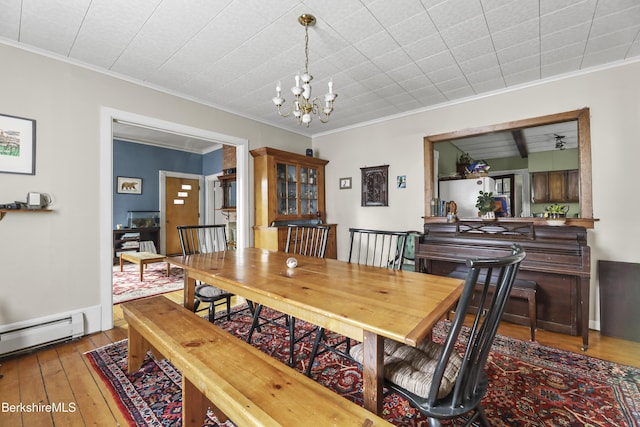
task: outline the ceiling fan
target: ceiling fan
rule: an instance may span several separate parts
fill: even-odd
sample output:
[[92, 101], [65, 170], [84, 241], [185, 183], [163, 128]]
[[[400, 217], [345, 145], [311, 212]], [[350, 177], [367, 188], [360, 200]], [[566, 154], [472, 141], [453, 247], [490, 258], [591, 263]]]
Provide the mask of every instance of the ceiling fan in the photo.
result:
[[560, 150], [564, 150], [565, 149], [566, 141], [564, 141], [565, 136], [563, 135], [554, 134], [555, 138], [555, 148]]

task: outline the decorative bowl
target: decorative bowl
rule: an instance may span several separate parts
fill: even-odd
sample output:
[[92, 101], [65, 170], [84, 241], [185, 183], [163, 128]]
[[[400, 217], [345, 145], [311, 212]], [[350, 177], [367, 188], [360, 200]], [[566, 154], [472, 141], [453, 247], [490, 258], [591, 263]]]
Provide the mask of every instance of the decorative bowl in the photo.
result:
[[297, 259], [292, 257], [291, 257], [286, 260], [286, 264], [288, 268], [293, 268], [297, 267]]

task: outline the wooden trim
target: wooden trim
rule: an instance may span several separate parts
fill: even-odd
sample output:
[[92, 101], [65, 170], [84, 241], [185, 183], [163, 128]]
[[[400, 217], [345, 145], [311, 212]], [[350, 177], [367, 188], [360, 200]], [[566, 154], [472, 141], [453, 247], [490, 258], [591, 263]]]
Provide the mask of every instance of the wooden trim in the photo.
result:
[[[540, 225], [547, 225], [545, 218], [536, 218], [532, 217], [524, 218], [514, 218], [500, 217], [491, 222], [496, 223], [516, 223]], [[600, 219], [588, 218], [567, 218], [564, 226], [580, 226], [589, 229], [593, 229], [595, 224]], [[446, 223], [448, 218], [444, 217], [434, 216], [434, 217], [429, 216], [424, 218], [424, 223]], [[486, 221], [484, 219], [478, 218], [465, 218], [463, 222], [476, 222], [481, 223]]]
[[574, 120], [578, 121], [578, 147], [580, 178], [580, 219], [592, 221], [585, 221], [593, 227], [592, 172], [591, 159], [590, 114], [589, 108], [581, 109], [537, 117], [474, 128], [465, 129], [458, 131], [433, 135], [424, 137], [424, 183], [425, 217], [431, 217], [430, 204], [434, 194], [433, 172], [434, 168], [433, 143], [458, 139], [488, 133], [552, 124]]
[[326, 165], [329, 161], [323, 159], [285, 151], [269, 147], [264, 147], [256, 149], [250, 151], [251, 155], [255, 158], [256, 157], [269, 155], [273, 156], [277, 156], [279, 161], [289, 161], [293, 163], [307, 164], [316, 165]]

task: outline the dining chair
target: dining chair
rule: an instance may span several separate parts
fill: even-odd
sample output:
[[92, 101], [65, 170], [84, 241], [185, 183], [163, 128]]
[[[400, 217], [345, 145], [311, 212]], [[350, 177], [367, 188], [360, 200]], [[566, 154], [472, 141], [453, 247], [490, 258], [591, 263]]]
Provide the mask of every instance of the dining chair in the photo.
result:
[[[227, 250], [226, 228], [226, 224], [216, 224], [214, 225], [185, 225], [177, 227], [179, 235], [183, 256], [189, 255], [216, 252]], [[235, 295], [211, 285], [198, 281], [195, 288], [195, 296], [194, 311], [198, 311], [200, 303], [209, 303], [208, 312], [208, 321], [213, 322], [216, 320], [215, 315], [216, 307], [224, 305], [226, 308], [226, 317], [229, 321], [232, 313], [231, 308], [231, 298]], [[252, 302], [247, 301], [250, 311], [253, 312]]]
[[[358, 264], [397, 270], [401, 270], [404, 260], [404, 251], [409, 232], [390, 231], [354, 228], [350, 228], [350, 246], [348, 262], [354, 264]], [[316, 357], [327, 351], [331, 351], [350, 359], [351, 339], [345, 338], [329, 345], [326, 329], [318, 326], [306, 373], [307, 377], [311, 375], [311, 370]], [[322, 350], [318, 352], [319, 346], [323, 346]]]
[[415, 271], [415, 253], [416, 243], [415, 245], [416, 238], [421, 236], [424, 234], [420, 231], [408, 231], [408, 235], [405, 242], [403, 256], [403, 263], [401, 267], [402, 270], [411, 271]]
[[[384, 367], [385, 385], [391, 390], [406, 398], [422, 413], [427, 416], [430, 427], [441, 426], [440, 420], [458, 418], [465, 415], [467, 427], [477, 419], [482, 426], [490, 426], [480, 402], [487, 392], [488, 380], [484, 368], [500, 321], [519, 268], [526, 255], [521, 247], [514, 245], [511, 255], [498, 258], [472, 259], [466, 261], [468, 271], [462, 294], [457, 305], [455, 316], [442, 345], [427, 338], [415, 348], [389, 339], [384, 339]], [[482, 283], [481, 303], [487, 310], [477, 310], [470, 327], [462, 328], [479, 279]], [[363, 345], [359, 344], [351, 348], [351, 356], [361, 365], [363, 358]]]
[[[325, 225], [288, 225], [286, 246], [284, 251], [293, 255], [299, 255], [323, 258], [325, 257], [330, 227]], [[257, 304], [255, 308], [253, 320], [247, 339], [250, 344], [254, 332], [266, 324], [273, 324], [279, 327], [287, 328], [289, 332], [289, 365], [293, 367], [295, 364], [295, 344], [313, 333], [313, 330], [302, 335], [296, 337], [295, 330], [295, 317], [286, 314], [282, 314], [274, 318], [261, 316], [263, 307], [262, 304]]]

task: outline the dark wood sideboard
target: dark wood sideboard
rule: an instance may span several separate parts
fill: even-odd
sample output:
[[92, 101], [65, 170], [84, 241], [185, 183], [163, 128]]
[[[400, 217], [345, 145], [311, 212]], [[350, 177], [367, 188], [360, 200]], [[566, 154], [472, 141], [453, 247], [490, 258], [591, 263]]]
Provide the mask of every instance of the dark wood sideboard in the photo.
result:
[[[588, 349], [590, 274], [590, 249], [587, 243], [586, 228], [579, 226], [555, 226], [539, 225], [533, 222], [506, 222], [473, 220], [451, 223], [424, 223], [424, 235], [416, 237], [416, 271], [446, 276], [469, 258], [503, 256], [509, 253], [514, 242], [520, 245], [527, 251], [527, 256], [521, 265], [518, 278], [535, 281], [537, 285], [537, 328], [583, 337], [583, 350]], [[510, 299], [505, 312], [524, 319], [528, 310], [525, 301]]]

